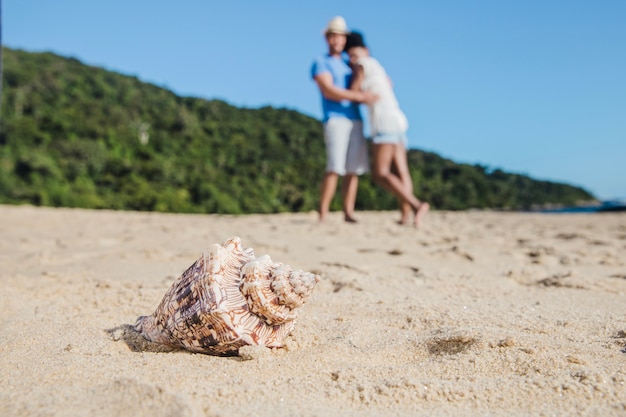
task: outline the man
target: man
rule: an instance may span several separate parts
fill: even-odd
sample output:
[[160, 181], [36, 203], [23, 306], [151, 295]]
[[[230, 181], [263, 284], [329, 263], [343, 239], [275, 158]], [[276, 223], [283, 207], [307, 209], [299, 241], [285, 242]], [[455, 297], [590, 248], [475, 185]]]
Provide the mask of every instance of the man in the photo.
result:
[[352, 70], [343, 51], [346, 41], [348, 30], [345, 20], [339, 16], [330, 20], [324, 32], [328, 48], [328, 53], [317, 58], [313, 63], [310, 73], [321, 91], [322, 101], [324, 130], [327, 158], [326, 172], [322, 182], [319, 215], [320, 223], [326, 220], [329, 211], [329, 207], [337, 187], [338, 177], [343, 175], [342, 188], [342, 198], [344, 218], [345, 222], [355, 222], [354, 213], [359, 176], [369, 171], [367, 144], [364, 138], [362, 120], [357, 103], [373, 103], [377, 98], [373, 93], [349, 90]]

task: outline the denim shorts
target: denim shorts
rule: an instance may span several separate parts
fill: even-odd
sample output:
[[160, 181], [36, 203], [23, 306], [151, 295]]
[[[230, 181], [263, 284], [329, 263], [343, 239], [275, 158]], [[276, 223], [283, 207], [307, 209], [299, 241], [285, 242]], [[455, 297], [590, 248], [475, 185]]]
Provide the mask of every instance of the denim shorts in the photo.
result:
[[403, 133], [378, 133], [372, 137], [372, 142], [375, 144], [404, 144], [406, 148], [407, 144], [408, 146], [408, 141], [406, 133], [402, 132]]

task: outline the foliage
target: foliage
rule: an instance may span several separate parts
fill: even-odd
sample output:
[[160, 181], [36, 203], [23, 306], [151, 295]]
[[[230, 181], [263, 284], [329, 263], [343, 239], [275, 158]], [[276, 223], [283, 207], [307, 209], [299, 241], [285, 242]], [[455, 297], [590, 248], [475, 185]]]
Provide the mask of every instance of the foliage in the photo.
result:
[[[307, 211], [316, 209], [325, 162], [321, 123], [317, 120], [292, 110], [266, 107], [256, 109], [236, 108], [222, 101], [178, 96], [163, 88], [142, 82], [136, 78], [85, 65], [77, 60], [48, 53], [33, 53], [3, 48], [4, 71], [0, 136], [0, 203], [29, 203], [37, 205], [206, 213], [270, 213], [288, 211]], [[489, 170], [485, 167], [459, 164], [427, 152], [410, 150], [409, 160], [417, 195], [440, 209], [492, 208], [518, 209], [546, 203], [570, 204], [594, 198], [587, 191], [574, 186], [534, 180], [526, 176]], [[377, 186], [366, 175], [359, 185], [358, 209], [376, 210], [397, 208], [395, 198]], [[336, 197], [331, 208], [338, 209], [341, 201]]]

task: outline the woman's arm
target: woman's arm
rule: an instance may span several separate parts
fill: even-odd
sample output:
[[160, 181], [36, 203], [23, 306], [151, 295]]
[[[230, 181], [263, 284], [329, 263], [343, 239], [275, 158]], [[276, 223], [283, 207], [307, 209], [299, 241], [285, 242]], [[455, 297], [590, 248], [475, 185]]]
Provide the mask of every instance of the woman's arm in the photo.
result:
[[361, 89], [364, 77], [364, 71], [362, 65], [360, 65], [356, 64], [353, 69], [352, 82], [351, 80], [350, 90], [357, 91], [361, 91]]

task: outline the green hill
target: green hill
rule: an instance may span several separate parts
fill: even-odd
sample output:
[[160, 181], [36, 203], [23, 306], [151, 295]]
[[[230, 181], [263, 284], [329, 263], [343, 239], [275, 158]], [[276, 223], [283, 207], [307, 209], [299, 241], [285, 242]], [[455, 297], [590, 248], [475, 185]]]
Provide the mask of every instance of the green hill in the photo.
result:
[[[267, 107], [256, 109], [238, 108], [221, 101], [178, 96], [166, 89], [142, 82], [135, 77], [122, 75], [50, 53], [33, 53], [3, 47], [2, 121], [0, 127], [0, 203], [29, 203], [35, 205], [209, 213], [265, 213], [316, 210], [325, 158], [320, 121], [292, 110]], [[567, 205], [595, 198], [584, 189], [565, 184], [534, 180], [526, 176], [489, 170], [485, 167], [455, 163], [432, 153], [410, 150], [409, 161], [418, 197], [429, 201], [438, 209], [490, 208], [519, 209], [549, 203]], [[365, 177], [360, 183], [357, 209], [396, 209], [396, 200]], [[337, 198], [332, 208], [341, 207]]]

